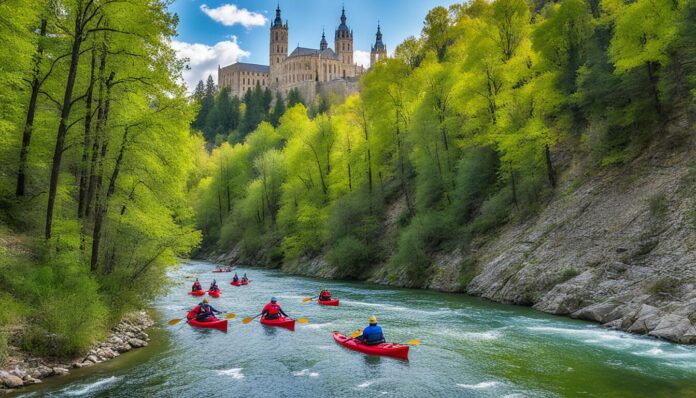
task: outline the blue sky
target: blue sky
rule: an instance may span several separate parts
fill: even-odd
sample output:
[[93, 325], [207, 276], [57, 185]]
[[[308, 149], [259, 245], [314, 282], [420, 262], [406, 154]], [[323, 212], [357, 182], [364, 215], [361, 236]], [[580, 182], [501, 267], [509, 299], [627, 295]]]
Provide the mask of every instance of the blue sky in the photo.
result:
[[[275, 16], [276, 0], [176, 0], [169, 8], [180, 17], [179, 35], [172, 44], [180, 56], [190, 59], [190, 70], [185, 71], [184, 77], [189, 87], [210, 74], [216, 79], [218, 64], [223, 66], [239, 61], [268, 65], [269, 37], [269, 27]], [[342, 4], [346, 7], [347, 23], [354, 32], [355, 61], [359, 63], [369, 61], [370, 46], [374, 43], [377, 21], [381, 23], [384, 40], [391, 55], [396, 46], [409, 36], [420, 34], [424, 17], [431, 8], [440, 5], [446, 6], [458, 2], [453, 0], [289, 0], [280, 0], [283, 20], [289, 22], [289, 45], [290, 51], [298, 45], [318, 49], [322, 28], [326, 30], [329, 46], [333, 48], [333, 31], [339, 23]]]

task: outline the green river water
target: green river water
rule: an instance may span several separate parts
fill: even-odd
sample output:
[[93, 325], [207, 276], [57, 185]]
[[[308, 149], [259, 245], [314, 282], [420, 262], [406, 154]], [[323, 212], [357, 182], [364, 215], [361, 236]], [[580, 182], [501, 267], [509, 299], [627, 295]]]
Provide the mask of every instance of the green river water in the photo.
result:
[[[275, 271], [252, 268], [238, 268], [238, 273], [247, 272], [252, 281], [249, 286], [235, 287], [229, 285], [231, 274], [212, 273], [213, 265], [207, 262], [191, 262], [170, 273], [174, 283], [168, 294], [153, 303], [162, 325], [152, 331], [153, 342], [146, 348], [137, 350], [95, 367], [77, 370], [67, 376], [48, 379], [42, 384], [21, 391], [17, 396], [28, 397], [228, 397], [601, 397], [696, 397], [696, 347], [678, 345], [624, 333], [606, 330], [594, 324], [546, 315], [527, 308], [500, 305], [467, 296], [406, 289], [395, 289], [369, 284], [317, 280], [286, 275]], [[402, 342], [417, 338], [423, 343], [410, 349], [410, 361], [367, 356], [345, 349], [334, 342], [331, 333], [336, 329], [347, 334], [365, 325], [370, 314], [377, 315], [389, 341]], [[187, 295], [195, 273], [206, 287], [216, 277], [223, 292], [220, 299], [210, 299], [215, 308], [239, 314], [230, 323], [228, 333], [194, 328], [184, 323], [170, 328], [165, 320], [185, 317], [185, 310], [201, 300]], [[257, 314], [272, 295], [276, 295], [285, 311], [292, 316], [309, 318], [309, 325], [297, 324], [296, 331], [265, 327], [256, 322], [243, 326], [241, 318]], [[341, 307], [323, 307], [313, 302], [302, 304], [302, 298], [314, 295], [325, 285], [341, 300]]]

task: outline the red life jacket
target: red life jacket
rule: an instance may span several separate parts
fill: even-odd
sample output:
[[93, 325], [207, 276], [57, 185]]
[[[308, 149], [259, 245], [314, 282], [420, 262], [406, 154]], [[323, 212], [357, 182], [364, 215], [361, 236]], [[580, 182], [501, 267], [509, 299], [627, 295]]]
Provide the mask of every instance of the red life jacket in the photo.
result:
[[263, 308], [262, 312], [267, 312], [267, 314], [272, 316], [277, 315], [280, 313], [280, 307], [278, 304], [274, 303], [269, 303]]

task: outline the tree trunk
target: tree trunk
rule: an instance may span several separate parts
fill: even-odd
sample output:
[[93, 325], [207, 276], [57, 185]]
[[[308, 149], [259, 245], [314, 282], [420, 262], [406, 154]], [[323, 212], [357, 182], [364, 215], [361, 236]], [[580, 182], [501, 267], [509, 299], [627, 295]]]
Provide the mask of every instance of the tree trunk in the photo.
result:
[[52, 162], [46, 215], [45, 234], [45, 240], [51, 239], [52, 229], [53, 215], [61, 165], [66, 133], [67, 133], [72, 104], [72, 95], [76, 79], [80, 55], [80, 50], [83, 39], [83, 14], [79, 8], [75, 21], [75, 28], [71, 54], [71, 60], [67, 77], [62, 105], [61, 115]]
[[41, 62], [43, 57], [43, 44], [42, 39], [46, 37], [47, 29], [47, 19], [41, 19], [40, 34], [37, 46], [37, 53], [34, 66], [34, 75], [31, 87], [31, 93], [22, 140], [19, 159], [19, 166], [16, 189], [16, 196], [20, 197], [25, 194], [26, 186], [26, 162], [31, 139], [38, 95], [42, 83], [39, 79]]
[[97, 203], [97, 208], [95, 211], [95, 218], [92, 245], [92, 252], [90, 264], [90, 268], [92, 272], [96, 271], [98, 267], [99, 251], [100, 244], [102, 233], [103, 222], [108, 212], [108, 207], [109, 201], [115, 191], [115, 187], [122, 163], [128, 138], [128, 128], [126, 128], [123, 137], [118, 156], [112, 173], [104, 200]]
[[91, 138], [92, 105], [93, 99], [93, 92], [95, 80], [96, 49], [92, 48], [92, 54], [90, 80], [86, 95], [86, 105], [84, 129], [83, 149], [80, 170], [80, 180], [78, 202], [78, 218], [82, 219], [85, 215], [87, 196], [89, 171], [88, 166], [89, 149]]
[[99, 155], [100, 139], [103, 139], [103, 127], [105, 123], [105, 97], [104, 93], [105, 85], [104, 77], [107, 57], [107, 51], [105, 47], [102, 47], [102, 53], [100, 57], [99, 76], [98, 80], [100, 81], [98, 98], [97, 103], [98, 104], [97, 119], [92, 147], [92, 154], [90, 166], [90, 173], [84, 207], [85, 218], [90, 216], [98, 179], [96, 166]]
[[548, 177], [550, 184], [552, 188], [556, 188], [556, 182], [555, 173], [552, 162], [551, 156], [550, 149], [548, 144], [546, 144], [545, 149], [545, 154], [547, 169]]
[[[96, 271], [98, 266], [99, 248], [101, 237], [102, 225], [108, 209], [108, 201], [114, 190], [115, 182], [123, 155], [120, 153], [110, 184], [105, 197], [103, 199], [101, 191], [105, 160], [108, 152], [108, 136], [104, 135], [101, 146], [101, 154], [97, 165], [98, 172], [95, 190], [96, 191], [93, 235], [92, 248], [92, 252], [90, 264], [90, 268], [92, 272]], [[112, 71], [106, 83], [106, 97], [104, 103], [102, 130], [104, 130], [107, 122], [110, 109], [110, 98], [112, 83], [116, 73]], [[125, 141], [127, 138], [127, 128], [122, 145], [121, 151], [124, 150]]]
[[512, 201], [516, 209], [518, 209], [518, 205], [517, 192], [516, 185], [515, 174], [514, 170], [511, 170], [510, 173], [511, 178], [512, 196]]

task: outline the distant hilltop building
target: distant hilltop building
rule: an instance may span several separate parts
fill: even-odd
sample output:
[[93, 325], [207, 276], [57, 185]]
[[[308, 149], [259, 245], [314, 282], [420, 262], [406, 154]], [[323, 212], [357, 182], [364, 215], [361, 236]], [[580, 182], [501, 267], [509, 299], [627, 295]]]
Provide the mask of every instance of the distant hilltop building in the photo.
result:
[[[297, 89], [305, 100], [310, 101], [318, 94], [333, 92], [340, 95], [348, 95], [357, 92], [359, 76], [365, 72], [363, 67], [354, 63], [353, 33], [346, 23], [345, 9], [341, 10], [340, 25], [336, 28], [334, 41], [335, 49], [329, 48], [324, 32], [322, 34], [319, 49], [297, 47], [288, 55], [288, 22], [282, 23], [280, 6], [277, 7], [275, 19], [270, 28], [270, 66], [239, 62], [218, 69], [218, 87], [229, 89], [232, 96], [241, 96], [258, 84], [263, 88], [268, 88], [285, 96], [291, 89]], [[375, 43], [372, 47], [370, 62], [371, 66], [387, 57], [387, 51], [382, 39], [381, 29], [379, 23]]]

